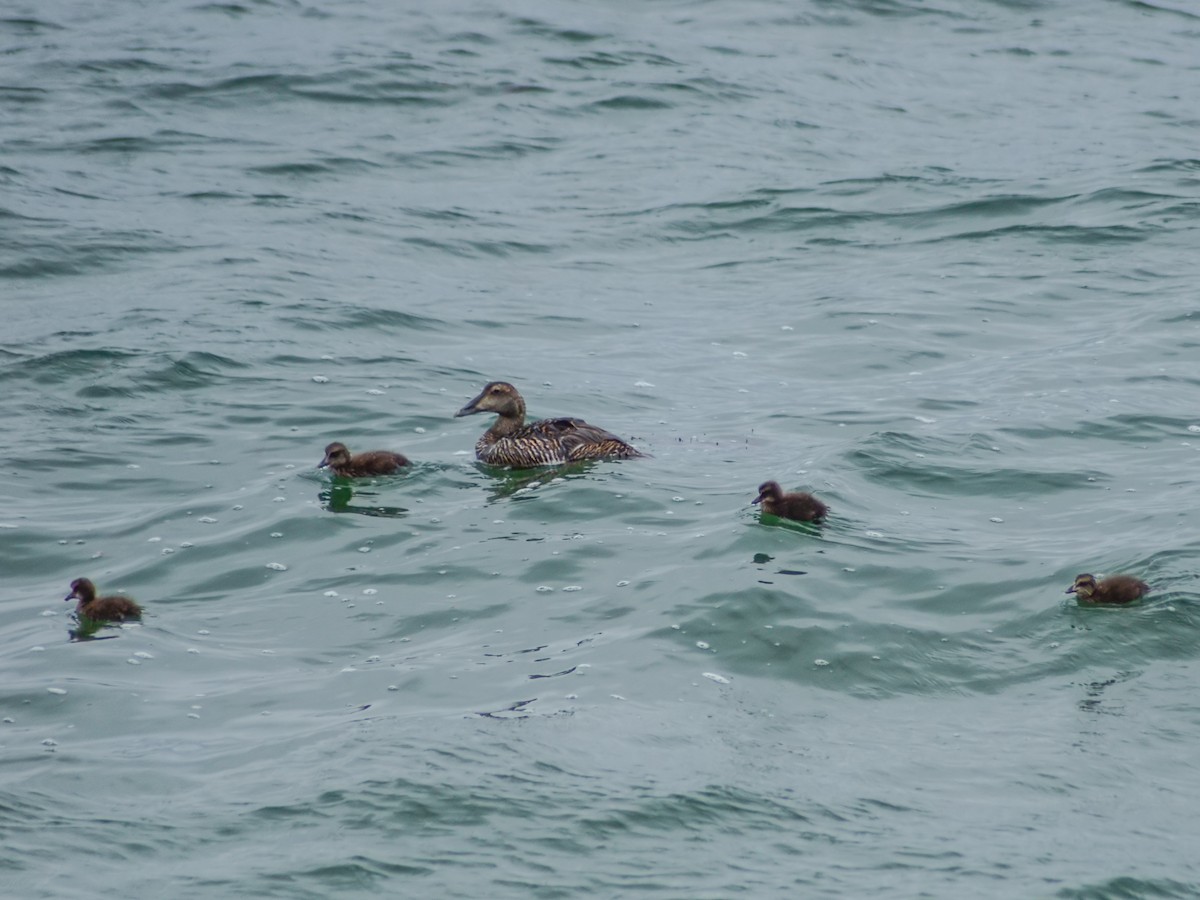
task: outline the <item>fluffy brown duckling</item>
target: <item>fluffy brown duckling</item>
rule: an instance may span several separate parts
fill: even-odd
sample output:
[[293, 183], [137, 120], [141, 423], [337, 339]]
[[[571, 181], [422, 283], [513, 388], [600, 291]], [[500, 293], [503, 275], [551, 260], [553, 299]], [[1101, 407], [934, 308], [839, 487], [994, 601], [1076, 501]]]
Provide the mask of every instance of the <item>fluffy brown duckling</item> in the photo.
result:
[[402, 467], [410, 465], [410, 461], [401, 454], [388, 451], [373, 451], [352, 455], [345, 444], [338, 442], [332, 442], [325, 449], [325, 455], [318, 468], [329, 467], [337, 476], [350, 477], [360, 477], [393, 474]]
[[778, 482], [768, 481], [759, 486], [759, 495], [751, 502], [761, 505], [762, 511], [771, 515], [798, 521], [816, 521], [825, 517], [828, 512], [828, 506], [807, 492], [784, 493]]
[[128, 597], [117, 595], [97, 597], [95, 584], [87, 578], [77, 578], [70, 584], [71, 592], [64, 600], [79, 600], [75, 611], [79, 617], [96, 620], [120, 621], [140, 618], [143, 610], [137, 603]]
[[1098, 582], [1092, 574], [1084, 573], [1077, 576], [1072, 586], [1065, 593], [1075, 593], [1080, 603], [1095, 604], [1126, 604], [1134, 602], [1149, 592], [1150, 588], [1147, 584], [1132, 576], [1124, 575], [1116, 575], [1105, 578]]
[[620, 459], [642, 457], [642, 453], [614, 434], [576, 418], [545, 419], [524, 423], [526, 408], [523, 398], [514, 386], [506, 382], [493, 382], [486, 384], [479, 394], [454, 415], [460, 417], [481, 412], [495, 412], [499, 417], [475, 444], [476, 456], [480, 461], [491, 465], [527, 468], [592, 459]]

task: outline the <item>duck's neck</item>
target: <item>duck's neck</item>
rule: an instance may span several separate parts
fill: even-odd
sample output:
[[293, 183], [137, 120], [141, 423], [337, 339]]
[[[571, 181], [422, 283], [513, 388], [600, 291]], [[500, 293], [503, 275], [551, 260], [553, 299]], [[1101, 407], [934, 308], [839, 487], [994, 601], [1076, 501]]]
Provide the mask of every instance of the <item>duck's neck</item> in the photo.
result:
[[498, 414], [497, 418], [485, 434], [485, 438], [491, 443], [515, 433], [523, 427], [525, 415], [525, 407], [522, 399], [517, 399], [510, 408]]

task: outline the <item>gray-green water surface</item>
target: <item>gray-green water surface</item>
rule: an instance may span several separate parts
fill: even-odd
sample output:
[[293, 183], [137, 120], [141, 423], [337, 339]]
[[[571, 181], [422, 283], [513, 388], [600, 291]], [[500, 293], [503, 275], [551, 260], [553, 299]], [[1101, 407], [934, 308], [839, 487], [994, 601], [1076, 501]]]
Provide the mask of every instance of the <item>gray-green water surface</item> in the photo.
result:
[[[1200, 895], [1195, 748], [1200, 742], [1200, 301], [1200, 12], [1184, 2], [719, 2], [155, 3], [13, 2], [0, 15], [0, 459], [4, 480], [0, 533], [0, 880], [6, 897], [932, 897], [1189, 898]], [[535, 416], [577, 415], [626, 437], [652, 457], [520, 474], [477, 467], [471, 450], [487, 419], [452, 417], [486, 380], [514, 381]], [[72, 641], [68, 583], [82, 575], [145, 604], [145, 620]], [[411, 471], [348, 484], [315, 469], [329, 440], [411, 456]], [[819, 494], [833, 511], [821, 527], [760, 519], [750, 501], [766, 478]], [[1082, 571], [1137, 574], [1154, 592], [1131, 609], [1080, 608], [1064, 591]]]

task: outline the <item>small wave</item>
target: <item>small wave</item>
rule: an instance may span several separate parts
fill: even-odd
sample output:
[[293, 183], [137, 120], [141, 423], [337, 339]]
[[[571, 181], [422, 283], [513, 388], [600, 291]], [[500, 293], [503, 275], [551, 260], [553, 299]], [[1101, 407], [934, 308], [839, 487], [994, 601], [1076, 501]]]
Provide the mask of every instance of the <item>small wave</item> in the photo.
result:
[[672, 108], [674, 104], [665, 100], [634, 94], [623, 94], [587, 104], [586, 109], [607, 111], [612, 110], [627, 111], [625, 110], [644, 111], [663, 110]]

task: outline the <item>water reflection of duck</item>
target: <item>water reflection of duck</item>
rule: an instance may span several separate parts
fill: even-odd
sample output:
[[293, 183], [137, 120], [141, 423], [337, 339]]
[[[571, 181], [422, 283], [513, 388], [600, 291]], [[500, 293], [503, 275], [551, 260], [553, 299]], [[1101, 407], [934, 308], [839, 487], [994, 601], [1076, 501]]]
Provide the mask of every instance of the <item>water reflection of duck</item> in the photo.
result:
[[1127, 604], [1139, 599], [1150, 591], [1150, 586], [1135, 577], [1126, 575], [1116, 575], [1097, 581], [1093, 575], [1085, 573], [1077, 576], [1072, 586], [1065, 593], [1075, 593], [1080, 602], [1091, 604]]
[[87, 578], [77, 578], [71, 584], [71, 593], [63, 600], [68, 601], [75, 599], [79, 601], [75, 611], [80, 618], [96, 620], [115, 621], [140, 618], [143, 610], [137, 603], [128, 597], [117, 595], [97, 597], [95, 584]]
[[491, 465], [527, 468], [592, 459], [617, 459], [643, 457], [642, 453], [614, 434], [575, 418], [542, 419], [525, 424], [524, 419], [526, 410], [523, 398], [514, 386], [505, 382], [490, 382], [478, 395], [455, 414], [459, 417], [481, 412], [495, 412], [499, 417], [476, 443], [476, 455], [479, 460]]
[[401, 454], [388, 451], [371, 451], [352, 455], [346, 445], [340, 442], [329, 443], [325, 450], [325, 455], [318, 468], [328, 467], [337, 475], [344, 477], [361, 477], [392, 474], [402, 467], [410, 465], [410, 461]]
[[768, 481], [758, 486], [759, 494], [752, 502], [760, 505], [764, 513], [797, 521], [814, 521], [824, 518], [828, 512], [828, 506], [807, 492], [784, 493], [778, 482]]

